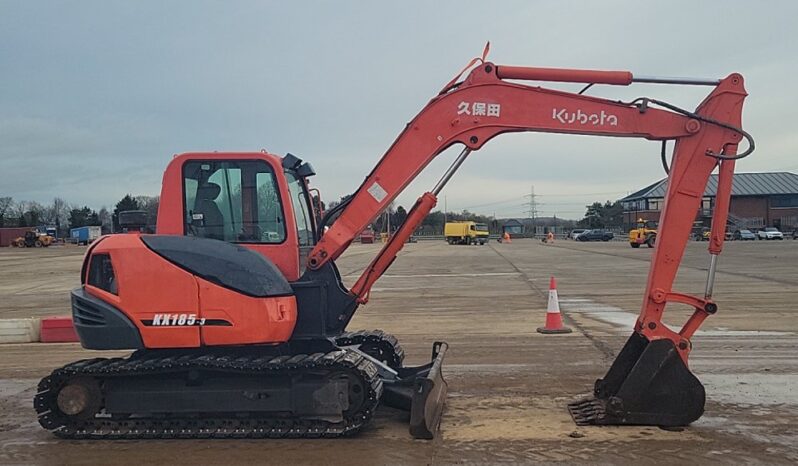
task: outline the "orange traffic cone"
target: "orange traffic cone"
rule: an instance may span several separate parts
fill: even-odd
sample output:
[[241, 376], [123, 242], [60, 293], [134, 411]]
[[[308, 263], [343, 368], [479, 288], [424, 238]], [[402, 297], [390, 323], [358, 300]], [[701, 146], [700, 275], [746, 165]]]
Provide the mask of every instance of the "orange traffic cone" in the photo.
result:
[[503, 241], [509, 244], [510, 243], [512, 242], [509, 233], [505, 232], [504, 235]]
[[546, 322], [544, 327], [537, 328], [537, 332], [545, 334], [554, 334], [571, 333], [572, 329], [564, 326], [561, 317], [555, 279], [552, 275], [550, 282], [547, 311], [546, 316]]

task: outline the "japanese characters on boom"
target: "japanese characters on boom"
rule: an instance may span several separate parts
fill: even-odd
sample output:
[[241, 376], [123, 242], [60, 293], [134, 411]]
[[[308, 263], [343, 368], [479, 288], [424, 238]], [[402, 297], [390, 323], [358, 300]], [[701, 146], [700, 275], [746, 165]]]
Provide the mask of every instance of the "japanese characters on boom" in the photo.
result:
[[501, 108], [501, 104], [496, 103], [474, 102], [473, 103], [462, 101], [458, 105], [457, 115], [483, 116], [494, 117], [500, 117]]

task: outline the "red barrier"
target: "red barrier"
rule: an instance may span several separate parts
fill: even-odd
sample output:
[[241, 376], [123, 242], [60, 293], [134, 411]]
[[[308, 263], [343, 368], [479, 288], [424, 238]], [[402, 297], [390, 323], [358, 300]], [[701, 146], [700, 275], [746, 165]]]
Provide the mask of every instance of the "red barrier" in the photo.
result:
[[44, 343], [71, 342], [78, 342], [79, 339], [75, 331], [71, 316], [58, 316], [56, 317], [46, 317], [41, 319], [40, 337], [40, 341]]

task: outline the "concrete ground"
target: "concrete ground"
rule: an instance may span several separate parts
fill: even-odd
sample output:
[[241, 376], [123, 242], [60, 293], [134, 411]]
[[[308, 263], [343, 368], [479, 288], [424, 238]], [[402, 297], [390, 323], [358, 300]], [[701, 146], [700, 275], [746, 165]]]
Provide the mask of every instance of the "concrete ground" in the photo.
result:
[[[562, 241], [551, 247], [531, 240], [517, 240], [510, 244], [491, 243], [486, 246], [448, 246], [441, 242], [409, 243], [388, 273], [375, 285], [370, 303], [359, 310], [351, 328], [381, 328], [397, 335], [408, 353], [407, 363], [424, 363], [434, 340], [446, 340], [451, 345], [444, 368], [450, 392], [439, 438], [431, 442], [410, 439], [403, 413], [383, 408], [374, 424], [352, 439], [299, 441], [61, 441], [39, 427], [31, 405], [37, 379], [63, 363], [96, 355], [73, 344], [0, 345], [0, 464], [321, 464], [410, 464], [519, 463], [542, 462], [653, 464], [669, 460], [687, 464], [730, 463], [795, 464], [798, 460], [798, 319], [798, 241], [730, 243], [720, 259], [715, 296], [720, 309], [694, 338], [690, 366], [708, 390], [705, 416], [683, 431], [667, 431], [652, 427], [575, 427], [565, 407], [567, 402], [589, 392], [595, 379], [602, 376], [628, 336], [641, 302], [651, 251], [645, 248], [634, 250], [623, 242], [585, 243]], [[0, 318], [69, 313], [68, 290], [78, 283], [82, 247], [35, 250], [0, 249]], [[676, 285], [677, 291], [702, 293], [707, 265], [706, 243], [691, 243]], [[544, 322], [549, 275], [557, 276], [565, 323], [575, 329], [570, 335], [543, 336], [534, 330]], [[350, 285], [377, 249], [376, 245], [356, 245], [338, 263]], [[666, 322], [681, 323], [689, 310], [669, 307]]]

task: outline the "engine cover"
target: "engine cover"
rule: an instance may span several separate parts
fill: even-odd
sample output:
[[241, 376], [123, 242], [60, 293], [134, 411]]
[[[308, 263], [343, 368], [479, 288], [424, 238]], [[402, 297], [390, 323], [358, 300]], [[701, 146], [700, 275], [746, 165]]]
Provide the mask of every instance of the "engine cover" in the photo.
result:
[[107, 305], [81, 306], [73, 300], [73, 319], [84, 347], [98, 349], [127, 349], [140, 340], [131, 335], [132, 328], [137, 329], [144, 348], [171, 348], [230, 345], [283, 343], [288, 340], [293, 332], [297, 317], [296, 300], [291, 286], [279, 271], [267, 258], [238, 245], [216, 240], [181, 236], [124, 234], [105, 237], [90, 249], [85, 260], [82, 291]]

